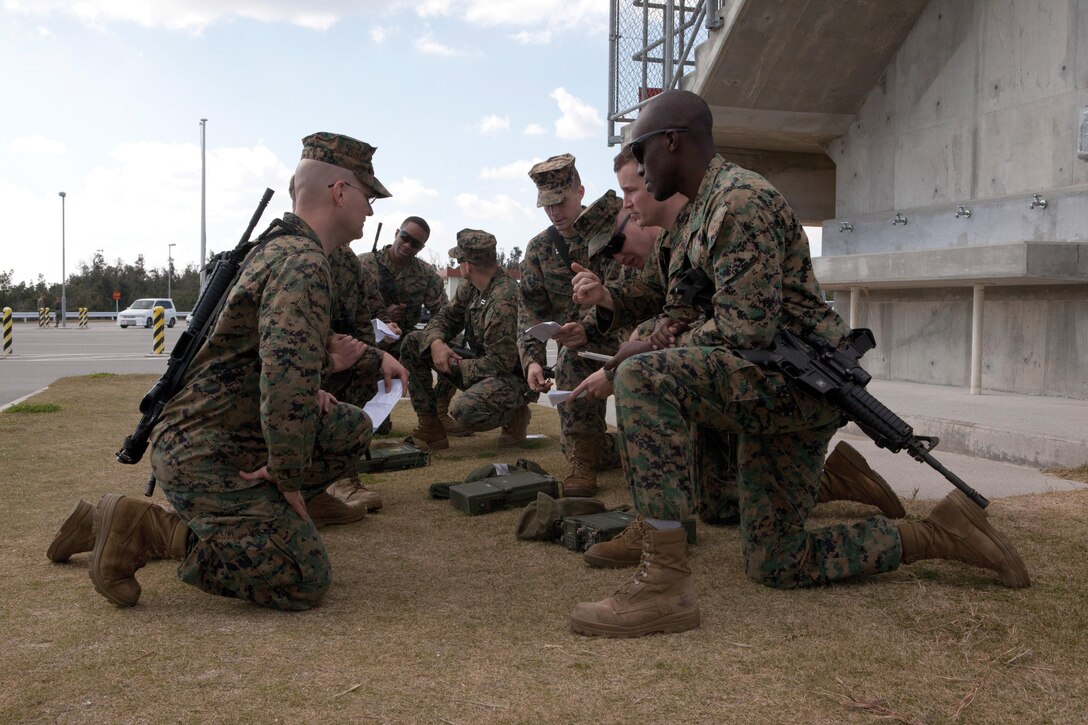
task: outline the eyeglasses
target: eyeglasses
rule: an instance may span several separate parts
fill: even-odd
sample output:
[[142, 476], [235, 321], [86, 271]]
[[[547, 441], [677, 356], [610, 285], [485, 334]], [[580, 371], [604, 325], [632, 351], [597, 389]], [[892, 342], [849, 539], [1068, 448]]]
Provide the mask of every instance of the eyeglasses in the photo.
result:
[[398, 229], [397, 236], [408, 243], [417, 250], [421, 250], [425, 246], [426, 242], [420, 240], [415, 237], [403, 229]]
[[457, 268], [464, 264], [467, 260], [463, 258], [453, 258], [453, 262], [452, 267]]
[[615, 255], [621, 251], [626, 241], [626, 237], [623, 230], [632, 217], [629, 213], [623, 220], [616, 231], [602, 249], [600, 253], [609, 256]]
[[630, 142], [629, 146], [636, 163], [643, 164], [645, 150], [644, 145], [646, 141], [653, 137], [671, 132], [679, 133], [690, 131], [685, 127], [670, 127], [652, 131], [642, 135]]
[[372, 207], [378, 196], [369, 194], [361, 188], [346, 181], [341, 180], [340, 182], [336, 182], [329, 184], [327, 188], [333, 188], [338, 183], [343, 183], [344, 185], [359, 191], [364, 195], [368, 204]]

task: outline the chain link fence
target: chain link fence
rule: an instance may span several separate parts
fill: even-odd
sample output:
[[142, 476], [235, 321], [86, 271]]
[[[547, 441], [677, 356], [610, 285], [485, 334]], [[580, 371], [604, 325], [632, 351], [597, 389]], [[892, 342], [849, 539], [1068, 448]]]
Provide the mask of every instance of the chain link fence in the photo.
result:
[[680, 78], [694, 69], [694, 48], [707, 39], [710, 30], [719, 27], [718, 10], [723, 0], [611, 0], [608, 142], [612, 146], [622, 141], [619, 131], [620, 126], [635, 119], [640, 105], [662, 91], [679, 87]]

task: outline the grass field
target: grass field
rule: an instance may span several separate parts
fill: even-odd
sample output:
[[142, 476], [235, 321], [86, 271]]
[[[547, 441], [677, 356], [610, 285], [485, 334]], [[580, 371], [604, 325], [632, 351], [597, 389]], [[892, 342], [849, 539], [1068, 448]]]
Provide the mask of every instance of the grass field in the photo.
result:
[[[1088, 490], [996, 500], [989, 516], [1018, 546], [1034, 578], [1031, 589], [1012, 591], [999, 586], [992, 573], [950, 563], [924, 562], [888, 574], [822, 589], [776, 592], [743, 577], [736, 530], [701, 526], [692, 553], [704, 625], [688, 633], [617, 641], [572, 635], [566, 618], [576, 602], [606, 596], [627, 574], [588, 569], [578, 556], [557, 545], [515, 540], [516, 510], [470, 518], [426, 494], [429, 482], [459, 479], [481, 463], [531, 458], [559, 477], [563, 472], [554, 410], [537, 408], [529, 431], [550, 436], [526, 450], [498, 451], [495, 432], [452, 441], [453, 449], [436, 454], [430, 467], [375, 476], [369, 485], [383, 494], [385, 508], [360, 523], [323, 530], [334, 568], [334, 585], [320, 608], [291, 615], [207, 595], [176, 580], [172, 562], [153, 562], [137, 574], [144, 593], [137, 607], [119, 610], [96, 593], [86, 573], [87, 554], [62, 565], [48, 563], [44, 552], [63, 518], [80, 496], [95, 503], [105, 491], [141, 495], [149, 468], [114, 463], [113, 454], [136, 421], [136, 404], [153, 379], [139, 376], [63, 378], [19, 411], [0, 412], [3, 556], [0, 715], [1, 722], [691, 722], [908, 722], [913, 723], [1084, 722], [1088, 711], [1088, 574]], [[814, 525], [869, 515], [861, 505], [819, 506]], [[620, 504], [626, 496], [618, 471], [602, 475], [605, 501]], [[404, 435], [415, 421], [406, 401], [394, 413], [394, 435]], [[907, 502], [910, 515], [922, 516], [934, 502]]]

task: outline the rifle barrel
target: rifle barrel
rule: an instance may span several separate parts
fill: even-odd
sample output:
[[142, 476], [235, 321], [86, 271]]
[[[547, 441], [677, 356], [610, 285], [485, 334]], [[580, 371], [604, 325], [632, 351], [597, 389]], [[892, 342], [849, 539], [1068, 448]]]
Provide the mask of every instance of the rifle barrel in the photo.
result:
[[985, 509], [989, 505], [989, 501], [976, 490], [953, 473], [944, 466], [927, 451], [923, 449], [912, 449], [911, 452], [914, 457], [921, 461], [925, 462], [937, 471], [956, 487], [960, 490], [981, 508]]

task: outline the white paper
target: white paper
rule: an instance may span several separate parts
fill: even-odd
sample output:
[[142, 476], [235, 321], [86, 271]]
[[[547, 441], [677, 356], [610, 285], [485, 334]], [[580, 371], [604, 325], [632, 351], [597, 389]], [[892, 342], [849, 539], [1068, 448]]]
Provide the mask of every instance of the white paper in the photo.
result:
[[559, 330], [562, 326], [558, 323], [553, 321], [546, 321], [528, 328], [524, 331], [541, 341], [546, 342], [552, 338]]
[[379, 319], [376, 318], [372, 320], [376, 342], [380, 343], [386, 340], [394, 341], [398, 340], [400, 336], [395, 332], [385, 323]]
[[581, 351], [576, 354], [581, 357], [595, 361], [606, 362], [611, 360], [612, 356], [604, 354], [587, 351]]
[[[572, 391], [551, 389], [546, 394], [550, 403], [554, 406], [556, 406], [565, 402], [570, 399]], [[579, 398], [587, 396], [587, 391], [583, 391], [578, 397]]]
[[363, 409], [369, 416], [375, 430], [383, 423], [402, 396], [403, 391], [401, 382], [399, 378], [394, 378], [392, 382], [392, 390], [388, 392], [385, 389], [385, 380], [379, 380], [377, 384], [377, 394], [366, 403]]

